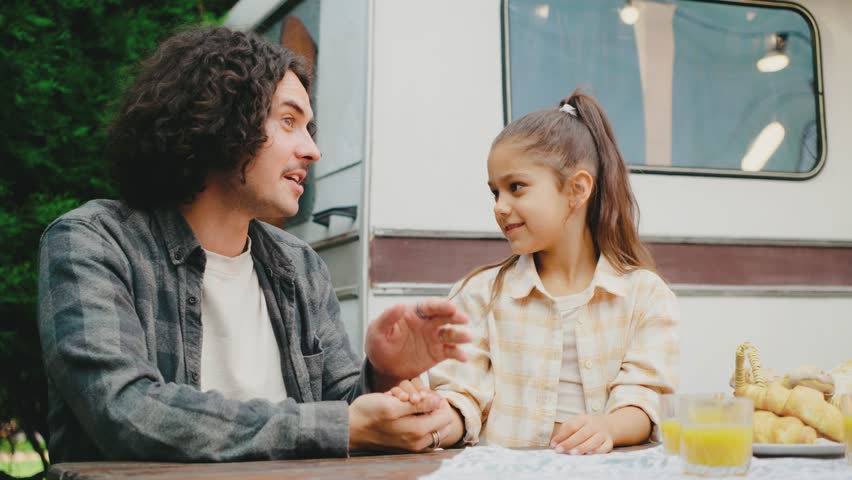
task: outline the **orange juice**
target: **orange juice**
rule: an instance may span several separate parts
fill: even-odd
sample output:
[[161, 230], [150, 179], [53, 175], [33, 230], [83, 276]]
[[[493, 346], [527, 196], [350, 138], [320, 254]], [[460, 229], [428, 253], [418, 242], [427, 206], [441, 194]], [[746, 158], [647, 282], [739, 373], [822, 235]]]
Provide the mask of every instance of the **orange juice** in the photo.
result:
[[689, 464], [713, 467], [735, 467], [748, 465], [752, 452], [752, 436], [753, 432], [751, 426], [735, 425], [699, 425], [688, 425], [681, 430], [682, 446], [681, 455]]
[[852, 464], [852, 415], [846, 415], [844, 418], [844, 425], [846, 441], [846, 455], [848, 463]]
[[678, 454], [680, 446], [680, 433], [681, 429], [680, 422], [675, 419], [668, 419], [662, 421], [660, 426], [662, 431], [663, 448], [667, 453]]

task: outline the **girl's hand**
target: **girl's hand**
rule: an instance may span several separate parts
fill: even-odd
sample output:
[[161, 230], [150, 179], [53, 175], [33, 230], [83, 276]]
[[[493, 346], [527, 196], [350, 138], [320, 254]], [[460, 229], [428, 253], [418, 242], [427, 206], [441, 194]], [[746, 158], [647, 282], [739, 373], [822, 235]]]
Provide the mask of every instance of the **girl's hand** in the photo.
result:
[[554, 431], [550, 446], [560, 453], [568, 452], [573, 455], [590, 454], [601, 454], [610, 452], [613, 448], [614, 443], [611, 428], [605, 416], [578, 415], [559, 425]]
[[403, 402], [408, 402], [414, 405], [418, 405], [423, 412], [429, 412], [439, 407], [441, 397], [433, 391], [424, 385], [420, 377], [416, 377], [410, 380], [405, 380], [385, 393], [391, 395]]

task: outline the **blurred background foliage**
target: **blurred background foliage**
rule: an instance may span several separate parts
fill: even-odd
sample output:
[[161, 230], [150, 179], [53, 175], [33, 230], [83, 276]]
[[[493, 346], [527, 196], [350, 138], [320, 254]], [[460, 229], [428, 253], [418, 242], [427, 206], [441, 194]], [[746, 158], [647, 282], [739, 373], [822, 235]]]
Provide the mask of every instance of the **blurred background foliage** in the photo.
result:
[[116, 192], [103, 155], [106, 127], [136, 63], [150, 53], [161, 39], [182, 26], [203, 22], [216, 24], [237, 0], [171, 0], [167, 2], [115, 0], [3, 0], [0, 4], [0, 144], [0, 322], [0, 443], [15, 448], [14, 437], [24, 436], [41, 457], [37, 433], [47, 439], [46, 414], [46, 385], [36, 327], [37, 250], [40, 234], [53, 219], [92, 198], [114, 197]]

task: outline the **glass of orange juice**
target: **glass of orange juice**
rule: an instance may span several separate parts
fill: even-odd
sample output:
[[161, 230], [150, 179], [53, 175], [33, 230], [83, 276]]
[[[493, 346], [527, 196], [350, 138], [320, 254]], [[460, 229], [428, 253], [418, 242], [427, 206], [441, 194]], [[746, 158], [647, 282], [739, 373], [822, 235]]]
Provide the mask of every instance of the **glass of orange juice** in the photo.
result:
[[675, 455], [679, 454], [680, 440], [680, 420], [678, 416], [678, 403], [680, 399], [680, 395], [674, 394], [665, 394], [660, 397], [660, 426], [664, 453]]
[[843, 414], [846, 445], [846, 459], [848, 464], [852, 465], [852, 391], [840, 397], [841, 398], [841, 409]]
[[683, 462], [685, 473], [712, 476], [745, 475], [748, 471], [752, 456], [753, 414], [753, 402], [747, 398], [722, 397], [716, 394], [707, 395], [690, 395], [681, 398], [678, 405], [681, 424], [681, 434], [680, 455]]

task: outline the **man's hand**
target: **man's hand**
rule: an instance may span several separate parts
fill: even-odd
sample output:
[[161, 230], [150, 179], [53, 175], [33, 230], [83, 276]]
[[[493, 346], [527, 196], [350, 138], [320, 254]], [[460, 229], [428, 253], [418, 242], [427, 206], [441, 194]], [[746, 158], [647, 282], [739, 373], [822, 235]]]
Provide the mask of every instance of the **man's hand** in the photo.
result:
[[573, 455], [586, 454], [599, 454], [611, 452], [614, 444], [611, 428], [605, 416], [578, 415], [561, 424], [555, 429], [550, 445], [559, 453], [567, 452]]
[[369, 325], [366, 336], [365, 347], [366, 354], [374, 370], [373, 391], [385, 391], [405, 380], [416, 377], [443, 360], [450, 358], [466, 362], [466, 357], [459, 345], [471, 342], [471, 335], [466, 329], [458, 326], [469, 322], [465, 314], [458, 312], [452, 303], [445, 301], [425, 301], [415, 305], [397, 305], [388, 309]]
[[349, 407], [350, 450], [368, 450], [420, 452], [432, 449], [436, 437], [441, 439], [451, 436], [455, 414], [446, 400], [435, 397], [417, 404], [402, 402], [392, 395], [375, 393], [359, 396]]

